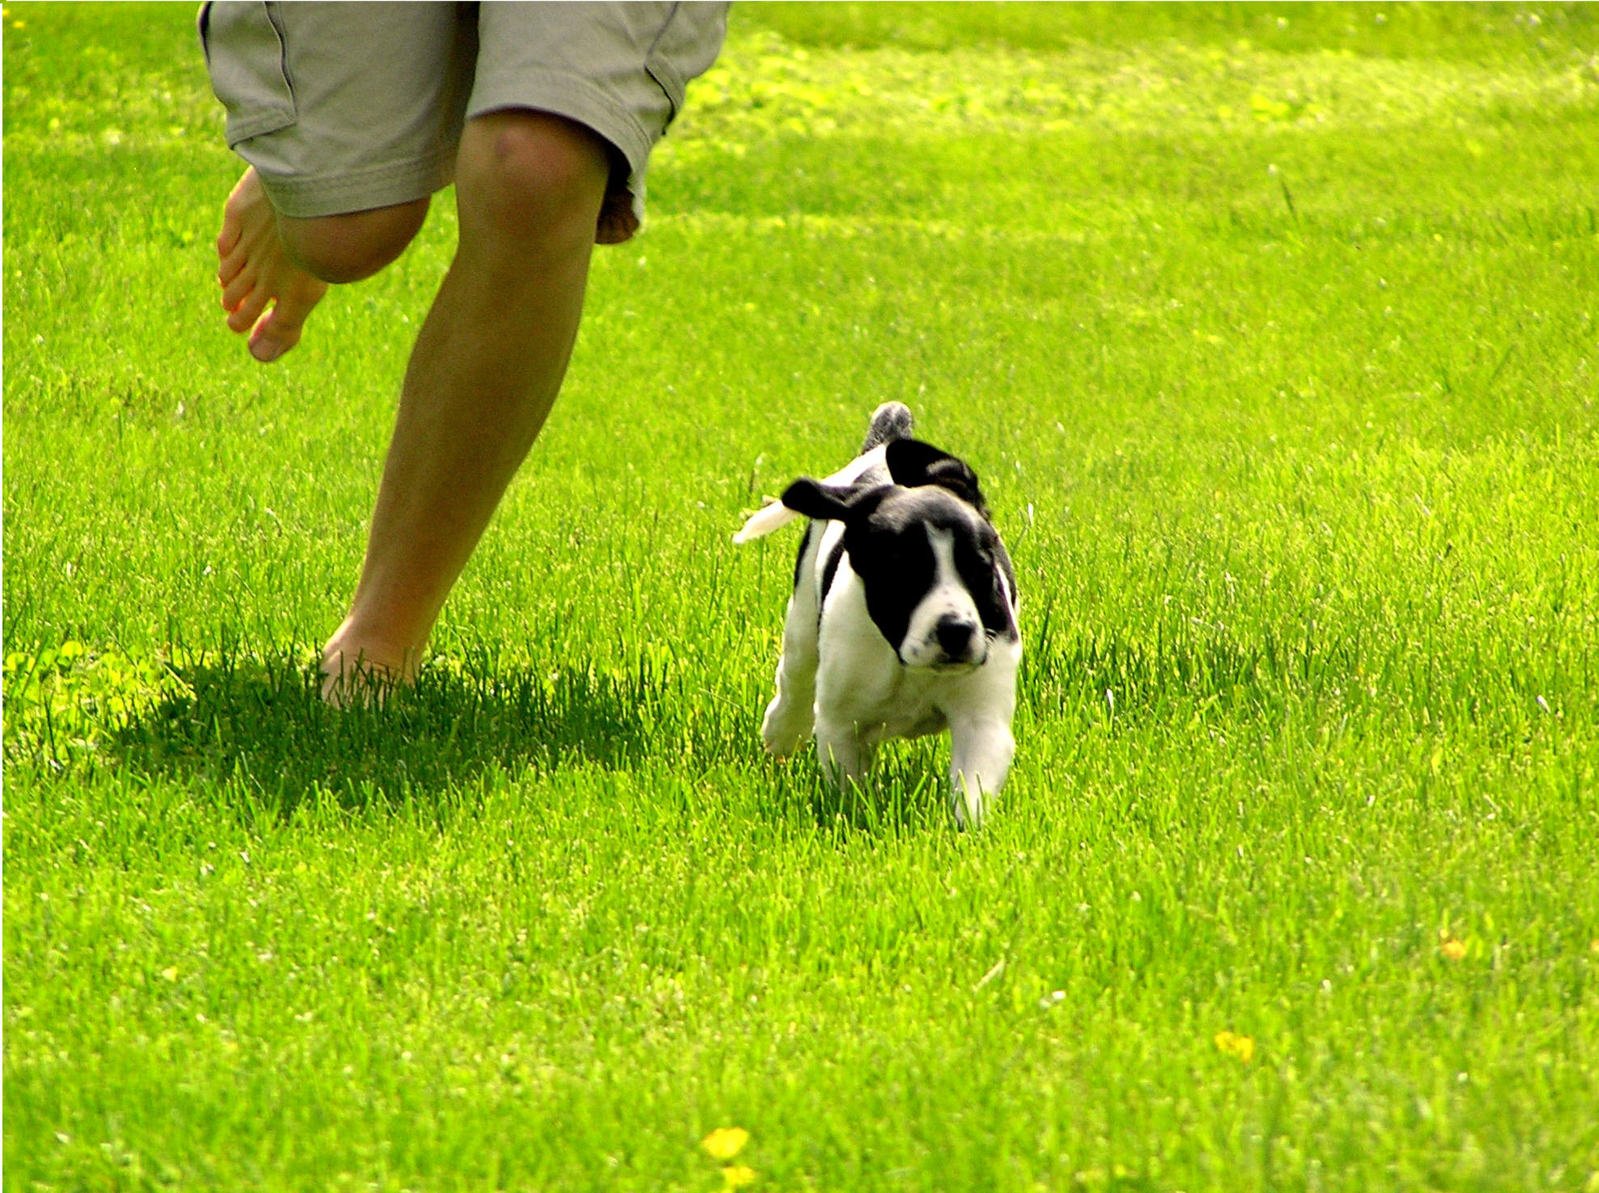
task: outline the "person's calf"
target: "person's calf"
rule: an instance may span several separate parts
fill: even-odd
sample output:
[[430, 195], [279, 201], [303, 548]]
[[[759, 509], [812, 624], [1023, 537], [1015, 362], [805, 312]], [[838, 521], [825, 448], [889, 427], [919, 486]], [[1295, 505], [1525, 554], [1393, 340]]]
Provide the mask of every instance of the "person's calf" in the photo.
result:
[[398, 258], [423, 226], [431, 200], [425, 197], [410, 202], [367, 210], [302, 219], [277, 216], [278, 233], [290, 259], [306, 272], [326, 283], [343, 284], [367, 279]]

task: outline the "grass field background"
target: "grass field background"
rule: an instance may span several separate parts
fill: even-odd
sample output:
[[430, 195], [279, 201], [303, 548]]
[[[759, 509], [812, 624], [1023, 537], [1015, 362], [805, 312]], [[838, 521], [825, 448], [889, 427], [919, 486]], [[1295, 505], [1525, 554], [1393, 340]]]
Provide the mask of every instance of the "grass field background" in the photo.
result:
[[[4, 23], [5, 1189], [719, 1189], [753, 1177], [753, 1189], [1599, 1189], [1599, 322], [1599, 10], [1580, 6], [736, 6], [727, 50], [655, 157], [648, 233], [596, 256], [587, 318], [563, 399], [448, 608], [418, 691], [381, 714], [320, 707], [309, 664], [351, 590], [406, 352], [454, 243], [448, 201], [394, 269], [329, 297], [289, 359], [259, 368], [220, 324], [211, 241], [238, 164], [224, 148], [186, 7], [10, 5]], [[895, 749], [869, 798], [828, 794], [810, 760], [766, 761], [756, 731], [776, 658], [793, 538], [732, 549], [741, 515], [795, 476], [841, 464], [884, 399], [910, 402], [928, 439], [961, 452], [981, 474], [1019, 569], [1026, 647], [1012, 782], [982, 833], [955, 833], [942, 798], [943, 744]], [[727, 1169], [699, 1144], [717, 1126], [750, 1132]]]

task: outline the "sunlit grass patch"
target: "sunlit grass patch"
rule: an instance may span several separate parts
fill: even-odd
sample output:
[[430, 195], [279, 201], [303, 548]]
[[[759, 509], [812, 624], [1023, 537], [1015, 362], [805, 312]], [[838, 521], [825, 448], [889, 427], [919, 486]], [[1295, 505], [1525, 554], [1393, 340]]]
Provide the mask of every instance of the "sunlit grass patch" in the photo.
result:
[[4, 657], [4, 686], [6, 702], [5, 753], [7, 762], [60, 769], [71, 759], [100, 752], [141, 710], [164, 698], [189, 698], [193, 691], [162, 658], [149, 657], [136, 659], [117, 649], [95, 650], [71, 638], [57, 646], [31, 651], [10, 651]]
[[1087, 130], [1102, 136], [1135, 133], [1250, 136], [1258, 126], [1288, 124], [1328, 132], [1425, 123], [1447, 113], [1491, 113], [1510, 104], [1548, 112], [1592, 106], [1599, 97], [1599, 75], [1582, 46], [1556, 46], [1545, 56], [1478, 64], [1438, 59], [1421, 63], [1332, 51], [1283, 53], [1240, 39], [1229, 45], [1189, 45], [1181, 42], [1105, 45], [1086, 40], [1046, 52], [990, 44], [956, 45], [937, 55], [892, 46], [799, 48], [773, 32], [736, 41], [697, 86], [692, 120], [703, 152], [720, 145], [745, 146], [775, 135], [814, 137], [897, 134], [919, 140], [979, 133], [1035, 136]]

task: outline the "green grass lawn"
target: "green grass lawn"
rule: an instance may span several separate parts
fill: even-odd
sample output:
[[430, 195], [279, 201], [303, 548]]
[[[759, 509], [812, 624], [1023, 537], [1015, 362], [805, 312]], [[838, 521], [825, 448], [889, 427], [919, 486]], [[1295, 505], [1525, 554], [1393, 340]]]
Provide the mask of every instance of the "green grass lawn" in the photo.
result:
[[[309, 664], [351, 591], [407, 350], [454, 244], [448, 201], [394, 269], [329, 297], [291, 357], [262, 369], [221, 326], [211, 243], [235, 174], [194, 42], [192, 7], [9, 5], [4, 26], [4, 1189], [717, 1190], [753, 1176], [753, 1190], [1599, 1190], [1599, 9], [1588, 7], [738, 6], [726, 51], [655, 158], [648, 233], [597, 255], [586, 322], [563, 399], [449, 606], [419, 689], [380, 714], [321, 708]], [[740, 517], [795, 476], [842, 464], [882, 400], [910, 402], [924, 434], [978, 469], [1018, 567], [1025, 619], [1016, 769], [983, 832], [954, 832], [941, 792], [947, 744], [895, 748], [866, 798], [829, 794], [809, 757], [773, 764], [757, 738], [778, 646], [795, 533], [734, 550]], [[750, 1132], [728, 1171], [700, 1143], [717, 1126]]]

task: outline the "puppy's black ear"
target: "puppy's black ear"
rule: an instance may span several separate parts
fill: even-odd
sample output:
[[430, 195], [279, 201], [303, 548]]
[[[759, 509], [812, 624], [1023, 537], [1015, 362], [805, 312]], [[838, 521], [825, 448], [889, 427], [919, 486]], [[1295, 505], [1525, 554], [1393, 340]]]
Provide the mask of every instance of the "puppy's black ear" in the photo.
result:
[[830, 485], [807, 478], [801, 478], [790, 485], [781, 496], [781, 504], [797, 513], [816, 520], [850, 521], [871, 514], [882, 499], [890, 490], [889, 486], [857, 483], [845, 486]]
[[817, 520], [846, 520], [852, 501], [858, 494], [854, 488], [825, 485], [810, 478], [802, 478], [790, 484], [781, 497], [781, 503], [788, 508], [807, 517]]
[[906, 487], [933, 486], [943, 487], [969, 503], [985, 516], [987, 512], [976, 474], [962, 461], [925, 442], [908, 438], [890, 442], [885, 449], [885, 461], [891, 477], [896, 484]]

